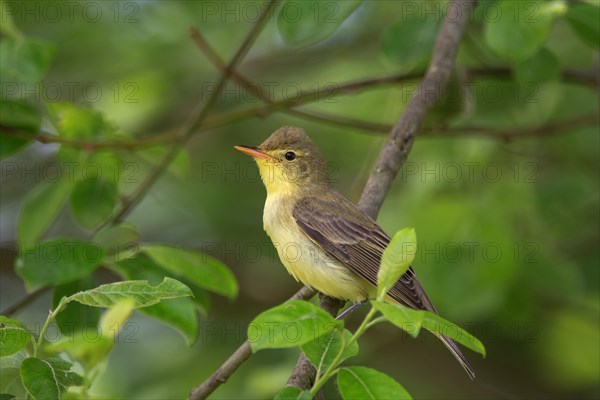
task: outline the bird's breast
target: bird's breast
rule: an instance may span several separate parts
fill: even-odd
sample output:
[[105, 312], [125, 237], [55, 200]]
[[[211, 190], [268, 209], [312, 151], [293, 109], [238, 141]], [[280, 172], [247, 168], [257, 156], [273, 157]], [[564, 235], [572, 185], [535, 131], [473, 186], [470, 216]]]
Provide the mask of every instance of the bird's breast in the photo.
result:
[[370, 287], [367, 282], [360, 278], [348, 269], [344, 264], [330, 256], [310, 239], [300, 228], [293, 217], [293, 202], [279, 195], [268, 195], [265, 204], [263, 219], [264, 229], [271, 239], [282, 263], [290, 274], [297, 280], [331, 297], [355, 301], [361, 301], [367, 298]]

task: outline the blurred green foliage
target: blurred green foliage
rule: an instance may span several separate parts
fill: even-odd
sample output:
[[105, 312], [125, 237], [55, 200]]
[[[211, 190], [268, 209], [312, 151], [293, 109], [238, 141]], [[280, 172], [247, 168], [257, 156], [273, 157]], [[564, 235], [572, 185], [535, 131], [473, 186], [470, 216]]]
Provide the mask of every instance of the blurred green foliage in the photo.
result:
[[[365, 335], [357, 361], [397, 378], [417, 398], [527, 398], [531, 397], [590, 398], [600, 397], [599, 144], [598, 124], [568, 124], [557, 132], [551, 127], [598, 113], [597, 82], [600, 4], [596, 1], [507, 1], [481, 0], [464, 35], [452, 84], [429, 117], [377, 220], [389, 234], [410, 225], [420, 233], [414, 268], [442, 316], [460, 324], [484, 342], [488, 355], [484, 361], [471, 357], [479, 378], [472, 383], [433, 339], [410, 340], [391, 327], [377, 326]], [[224, 59], [229, 60], [255, 21], [262, 2], [177, 1], [166, 3], [135, 1], [77, 3], [3, 0], [0, 27], [0, 60], [2, 92], [0, 114], [2, 278], [2, 308], [25, 296], [25, 286], [14, 272], [24, 256], [15, 248], [61, 237], [87, 242], [109, 212], [130, 195], [165, 152], [166, 146], [95, 148], [94, 143], [139, 140], [176, 133], [195, 107], [213, 91], [219, 73], [188, 36], [187, 26], [195, 26]], [[90, 390], [99, 397], [131, 399], [182, 397], [209, 374], [245, 339], [246, 328], [256, 315], [288, 298], [298, 286], [282, 267], [261, 227], [264, 192], [254, 164], [231, 151], [234, 144], [257, 145], [281, 125], [302, 125], [327, 156], [337, 188], [356, 201], [384, 139], [357, 128], [335, 126], [277, 113], [238, 121], [198, 133], [127, 220], [136, 230], [121, 225], [104, 237], [105, 269], [91, 264], [84, 270], [66, 269], [73, 287], [57, 286], [54, 293], [69, 294], [117, 279], [143, 279], [157, 286], [165, 275], [183, 280], [196, 296], [156, 304], [133, 316], [131, 329], [115, 343], [107, 368]], [[429, 59], [435, 32], [450, 4], [446, 1], [352, 2], [284, 2], [277, 9], [238, 71], [265, 89], [272, 100], [293, 98], [300, 92], [338, 86], [352, 80], [422, 71]], [[380, 123], [394, 123], [419, 81], [408, 81], [350, 93], [318, 96], [298, 109], [325, 112]], [[214, 398], [262, 398], [272, 396], [283, 386], [296, 359], [297, 349], [259, 352], [214, 394]], [[141, 240], [145, 243], [167, 243], [195, 250], [196, 257], [227, 264], [240, 286], [236, 300], [208, 296], [200, 280], [169, 267], [164, 259], [123, 245]], [[215, 115], [258, 106], [258, 100], [238, 84], [229, 83], [217, 103]], [[38, 333], [53, 299], [47, 295], [17, 315], [27, 328]], [[35, 143], [27, 137], [41, 129], [57, 138], [93, 143], [75, 146]], [[19, 351], [2, 362], [2, 386], [14, 383], [14, 364], [25, 358]], [[48, 284], [47, 275], [30, 274], [20, 267], [16, 269], [31, 287]], [[145, 316], [159, 317], [184, 335], [183, 341], [172, 329]], [[496, 130], [515, 134], [501, 141], [490, 134]], [[77, 316], [76, 303], [70, 303], [66, 321]], [[233, 280], [222, 289], [233, 298]], [[524, 138], [525, 133], [541, 126], [539, 133]], [[497, 71], [486, 74], [469, 73], [477, 69]], [[327, 387], [328, 397], [340, 396]]]

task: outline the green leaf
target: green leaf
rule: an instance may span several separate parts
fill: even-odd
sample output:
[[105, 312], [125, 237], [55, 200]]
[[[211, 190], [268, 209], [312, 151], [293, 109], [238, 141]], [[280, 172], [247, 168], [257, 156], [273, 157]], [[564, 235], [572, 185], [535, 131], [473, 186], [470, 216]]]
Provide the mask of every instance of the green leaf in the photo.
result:
[[143, 308], [140, 311], [165, 323], [173, 327], [182, 335], [188, 346], [192, 346], [197, 339], [200, 327], [198, 318], [194, 304], [191, 299], [185, 298], [179, 299], [167, 300], [151, 306]]
[[33, 133], [38, 133], [41, 123], [41, 116], [37, 108], [27, 102], [14, 100], [4, 100], [0, 100], [0, 125], [9, 127]]
[[558, 79], [560, 76], [560, 67], [558, 59], [548, 50], [543, 48], [531, 58], [515, 65], [516, 78], [520, 85], [525, 85], [532, 83], [542, 83]]
[[[119, 185], [118, 184], [126, 179], [128, 182], [137, 183], [133, 177], [127, 175], [127, 178], [124, 177], [122, 169], [123, 165], [120, 157], [118, 153], [106, 151], [96, 151], [90, 155], [83, 153], [83, 161], [78, 163], [79, 170], [75, 172], [78, 173], [77, 178], [81, 179], [85, 179], [93, 181], [100, 179]], [[134, 164], [126, 164], [130, 166]]]
[[77, 182], [71, 194], [71, 209], [76, 220], [85, 228], [92, 229], [104, 222], [112, 213], [118, 198], [118, 189], [116, 183], [100, 179], [89, 180], [88, 178]]
[[341, 321], [335, 320], [332, 316], [320, 308], [309, 302], [297, 300], [292, 300], [270, 309], [260, 314], [249, 324], [247, 333], [253, 352], [269, 348], [279, 348], [296, 347], [314, 340], [343, 325]]
[[292, 386], [286, 386], [276, 394], [273, 400], [310, 400], [313, 398], [309, 391], [302, 391], [296, 387]]
[[1, 160], [17, 152], [30, 143], [31, 141], [21, 138], [4, 135], [0, 128], [0, 160]]
[[44, 346], [44, 350], [49, 353], [57, 353], [67, 352], [71, 357], [84, 365], [88, 369], [96, 365], [106, 358], [108, 354], [118, 339], [118, 333], [125, 325], [136, 305], [129, 299], [121, 299], [104, 313], [97, 327], [91, 331], [87, 330], [81, 334], [70, 337], [57, 342], [50, 343]]
[[96, 110], [89, 108], [84, 108], [71, 103], [52, 103], [48, 109], [55, 117], [58, 121], [58, 131], [60, 135], [66, 138], [77, 139], [100, 139], [114, 136], [115, 130], [105, 119], [102, 113]]
[[305, 46], [317, 43], [331, 36], [348, 17], [361, 5], [362, 1], [358, 0], [330, 1], [324, 0], [318, 0], [314, 1], [289, 1], [284, 3], [278, 15], [277, 22], [278, 31], [283, 40], [287, 45], [296, 47]]
[[380, 301], [408, 269], [414, 259], [416, 252], [416, 234], [414, 228], [406, 228], [397, 232], [392, 239], [382, 255], [381, 266], [378, 274], [377, 293], [377, 297]]
[[74, 372], [70, 371], [72, 364], [62, 359], [54, 358], [43, 360], [31, 357], [23, 361], [21, 368], [21, 378], [24, 386], [31, 397], [35, 400], [55, 400], [59, 398], [61, 393], [65, 392], [68, 387], [75, 386], [83, 386], [85, 382], [84, 378]]
[[125, 252], [129, 256], [135, 256], [137, 253], [137, 248], [139, 247], [140, 235], [137, 229], [134, 225], [127, 223], [123, 223], [118, 225], [112, 225], [104, 228], [94, 235], [92, 241], [96, 243], [104, 249], [107, 254], [112, 255]]
[[434, 15], [425, 16], [423, 19], [423, 13], [410, 13], [401, 17], [401, 20], [390, 27], [384, 32], [381, 44], [384, 55], [391, 61], [402, 66], [402, 70], [406, 71], [425, 67], [433, 51], [434, 41], [440, 24], [442, 19]]
[[600, 8], [596, 2], [596, 5], [581, 4], [574, 4], [569, 6], [566, 17], [571, 27], [580, 37], [586, 43], [594, 47], [600, 47], [600, 24], [597, 22], [600, 21]]
[[130, 298], [124, 298], [109, 308], [103, 315], [100, 321], [99, 328], [101, 335], [111, 338], [115, 334], [119, 332], [130, 317], [133, 311], [136, 307], [136, 305]]
[[146, 281], [139, 280], [135, 281], [125, 281], [102, 285], [96, 288], [75, 294], [66, 299], [69, 301], [76, 301], [80, 303], [95, 307], [110, 307], [116, 304], [123, 299], [131, 299], [135, 304], [136, 308], [146, 307], [158, 303], [163, 300], [191, 296], [192, 292], [187, 286], [177, 280], [166, 277], [159, 285], [152, 286]]
[[312, 341], [302, 345], [301, 348], [310, 362], [321, 371], [325, 371], [329, 367], [340, 352], [343, 351], [338, 361], [338, 364], [350, 357], [357, 355], [359, 350], [356, 340], [348, 347], [352, 334], [349, 330], [345, 330], [335, 330]]
[[358, 366], [341, 368], [338, 374], [338, 388], [341, 395], [344, 400], [365, 399], [375, 400], [390, 399], [398, 400], [405, 399], [412, 399], [409, 393], [397, 381], [385, 374], [370, 368]]
[[72, 338], [66, 338], [57, 342], [47, 343], [43, 346], [44, 350], [47, 354], [56, 354], [67, 353], [70, 357], [83, 365], [87, 370], [96, 366], [106, 358], [115, 343], [115, 337], [109, 337], [106, 335], [102, 335], [96, 331], [86, 331], [86, 334], [77, 335]]
[[521, 62], [533, 56], [541, 47], [548, 37], [554, 17], [565, 12], [564, 4], [556, 2], [522, 1], [504, 0], [497, 3], [498, 19], [487, 21], [484, 28], [485, 41], [495, 53], [514, 62]]
[[20, 374], [20, 369], [23, 361], [29, 357], [26, 350], [22, 350], [7, 357], [0, 357], [0, 381], [1, 391], [14, 394], [18, 398], [20, 399], [25, 397], [25, 389], [22, 384]]
[[23, 40], [23, 35], [16, 26], [13, 19], [12, 13], [4, 0], [0, 0], [0, 33], [18, 41], [19, 40]]
[[72, 281], [88, 275], [100, 265], [104, 259], [104, 252], [98, 245], [75, 238], [57, 238], [38, 243], [34, 246], [26, 246], [21, 249], [21, 253], [16, 262], [15, 271], [25, 282], [28, 289], [32, 290], [49, 285], [55, 285]]
[[219, 261], [203, 253], [166, 245], [152, 244], [154, 245], [143, 245], [141, 249], [154, 261], [164, 269], [172, 273], [190, 280], [193, 283], [203, 288], [220, 294], [232, 299], [237, 296], [238, 287], [234, 276], [228, 268]]
[[25, 195], [19, 213], [17, 224], [17, 238], [19, 245], [32, 245], [49, 227], [63, 207], [68, 197], [72, 187], [71, 182], [64, 177], [55, 182], [44, 182], [39, 184], [32, 190]]
[[[140, 311], [165, 323], [176, 329], [184, 338], [187, 345], [191, 346], [197, 339], [199, 331], [199, 319], [195, 309], [197, 308], [206, 315], [208, 308], [206, 292], [185, 281], [193, 292], [193, 298], [186, 298], [167, 300], [151, 306], [143, 308]], [[150, 282], [160, 282], [164, 277], [164, 270], [162, 269], [146, 256], [141, 255], [122, 261], [116, 263], [113, 267], [118, 273], [126, 279], [138, 279], [147, 280]]]
[[422, 327], [433, 333], [438, 333], [450, 338], [485, 357], [486, 353], [485, 348], [479, 340], [465, 330], [433, 313], [422, 310], [415, 310], [399, 304], [390, 304], [379, 301], [371, 301], [373, 307], [382, 313], [385, 318], [390, 322], [405, 331], [413, 337], [417, 337]]
[[0, 316], [0, 357], [4, 357], [16, 353], [25, 347], [26, 343], [31, 339], [31, 334], [22, 323], [18, 321], [5, 316]]
[[[151, 259], [142, 253], [133, 257], [128, 258], [124, 260], [118, 260], [115, 264], [111, 265], [114, 270], [126, 279], [131, 280], [147, 280], [151, 283], [160, 283], [165, 276], [175, 277], [175, 274], [171, 274], [166, 271]], [[199, 311], [206, 315], [209, 309], [209, 303], [210, 299], [207, 292], [189, 280], [184, 278], [178, 278], [191, 289], [193, 293], [193, 297], [185, 300], [190, 300], [196, 305]]]
[[5, 39], [0, 42], [0, 82], [2, 83], [4, 90], [8, 90], [8, 85], [18, 85], [22, 83], [27, 83], [28, 90], [35, 88], [34, 83], [41, 81], [47, 70], [54, 53], [54, 47], [50, 44], [26, 40], [17, 42], [15, 40]]
[[[100, 309], [76, 303], [70, 303], [61, 312], [56, 315], [55, 321], [58, 327], [63, 334], [71, 336], [75, 333], [90, 328], [96, 329], [100, 318]], [[79, 279], [65, 284], [57, 286], [54, 291], [53, 298], [53, 308], [56, 308], [63, 297], [67, 297], [75, 293], [95, 287], [95, 279], [91, 273]]]
[[11, 400], [17, 398], [14, 395], [6, 393], [0, 393], [0, 400]]

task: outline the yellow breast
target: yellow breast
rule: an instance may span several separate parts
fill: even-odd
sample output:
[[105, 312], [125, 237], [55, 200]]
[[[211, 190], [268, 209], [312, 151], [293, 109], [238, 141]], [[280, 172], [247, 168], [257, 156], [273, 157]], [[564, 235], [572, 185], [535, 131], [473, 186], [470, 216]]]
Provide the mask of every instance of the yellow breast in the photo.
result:
[[304, 234], [292, 217], [293, 204], [288, 197], [276, 194], [269, 194], [266, 201], [263, 216], [264, 229], [271, 239], [277, 251], [281, 261], [291, 275], [297, 280], [329, 296], [346, 300], [359, 301], [365, 300], [368, 296], [371, 286], [352, 272], [340, 261], [331, 257]]

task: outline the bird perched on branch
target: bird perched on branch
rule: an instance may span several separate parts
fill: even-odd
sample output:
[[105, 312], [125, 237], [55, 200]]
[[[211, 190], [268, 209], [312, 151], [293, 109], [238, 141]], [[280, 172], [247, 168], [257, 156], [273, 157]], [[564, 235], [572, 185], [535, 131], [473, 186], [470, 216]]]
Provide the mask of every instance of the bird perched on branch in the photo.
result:
[[[376, 296], [377, 277], [383, 252], [391, 240], [373, 219], [335, 190], [329, 178], [326, 161], [319, 150], [302, 129], [295, 127], [281, 127], [258, 147], [235, 146], [236, 149], [254, 158], [257, 163], [267, 194], [263, 216], [264, 229], [271, 239], [284, 266], [294, 278], [328, 296], [360, 303]], [[388, 299], [418, 310], [425, 310], [436, 313], [435, 309], [415, 275], [413, 269], [409, 268], [388, 293]], [[440, 334], [436, 334], [463, 367], [470, 377], [474, 379], [474, 372], [466, 358], [451, 339]]]

